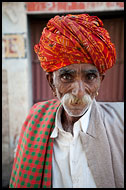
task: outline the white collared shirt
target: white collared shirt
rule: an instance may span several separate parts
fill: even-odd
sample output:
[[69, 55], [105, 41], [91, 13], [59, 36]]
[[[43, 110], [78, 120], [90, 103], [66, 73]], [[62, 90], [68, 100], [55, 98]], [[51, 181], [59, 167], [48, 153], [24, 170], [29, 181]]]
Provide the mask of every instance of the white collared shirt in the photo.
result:
[[55, 188], [96, 188], [96, 184], [95, 183], [91, 172], [88, 166], [86, 157], [80, 138], [79, 132], [80, 130], [86, 133], [88, 126], [90, 116], [91, 106], [88, 110], [78, 121], [74, 123], [73, 131], [73, 135], [69, 132], [64, 131], [62, 127], [61, 121], [61, 117], [62, 105], [58, 108], [55, 121], [55, 127], [51, 135], [51, 138], [54, 138], [53, 152], [52, 159], [52, 187]]

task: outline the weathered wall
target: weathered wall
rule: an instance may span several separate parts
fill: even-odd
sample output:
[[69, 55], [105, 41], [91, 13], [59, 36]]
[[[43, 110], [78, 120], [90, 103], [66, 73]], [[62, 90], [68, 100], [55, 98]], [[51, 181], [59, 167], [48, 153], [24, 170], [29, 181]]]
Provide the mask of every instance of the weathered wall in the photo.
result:
[[31, 71], [30, 64], [28, 60], [28, 52], [27, 29], [27, 17], [25, 11], [25, 4], [22, 2], [3, 2], [2, 5], [2, 64], [2, 169], [3, 185], [6, 185], [7, 181], [9, 178], [11, 170], [11, 166], [13, 162], [14, 152], [15, 147], [16, 147], [21, 128], [22, 125], [27, 115], [32, 104]]

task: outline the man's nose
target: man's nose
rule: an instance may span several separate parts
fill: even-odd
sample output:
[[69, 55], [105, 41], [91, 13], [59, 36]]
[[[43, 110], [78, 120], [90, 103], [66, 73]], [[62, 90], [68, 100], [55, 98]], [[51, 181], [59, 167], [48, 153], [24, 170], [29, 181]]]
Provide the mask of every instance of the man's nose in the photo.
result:
[[77, 96], [75, 97], [82, 98], [85, 94], [85, 87], [84, 83], [80, 80], [81, 81], [76, 81], [73, 86], [72, 91], [72, 95]]

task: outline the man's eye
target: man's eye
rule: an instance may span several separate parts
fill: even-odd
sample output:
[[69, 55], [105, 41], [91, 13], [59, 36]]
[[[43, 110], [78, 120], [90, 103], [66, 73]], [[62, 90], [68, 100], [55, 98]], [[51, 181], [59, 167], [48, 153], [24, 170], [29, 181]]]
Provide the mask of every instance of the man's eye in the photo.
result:
[[69, 74], [65, 74], [61, 75], [61, 80], [65, 81], [69, 81], [72, 80], [72, 76]]
[[95, 74], [87, 74], [87, 79], [91, 81], [97, 77]]

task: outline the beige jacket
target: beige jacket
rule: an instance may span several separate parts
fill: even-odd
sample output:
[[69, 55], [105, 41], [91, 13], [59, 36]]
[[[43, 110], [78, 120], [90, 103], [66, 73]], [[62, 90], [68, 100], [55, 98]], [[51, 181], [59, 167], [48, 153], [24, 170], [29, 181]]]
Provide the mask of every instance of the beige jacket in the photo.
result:
[[124, 126], [123, 122], [124, 118], [124, 103], [121, 102], [117, 103], [99, 103], [95, 101], [94, 102], [92, 106], [92, 107], [90, 120], [88, 129], [86, 135], [82, 132], [80, 133], [82, 141], [87, 158], [89, 166], [91, 170], [97, 187], [100, 188], [123, 188], [124, 186], [124, 159], [123, 155], [124, 151], [124, 146], [123, 142], [124, 142], [123, 130]]

